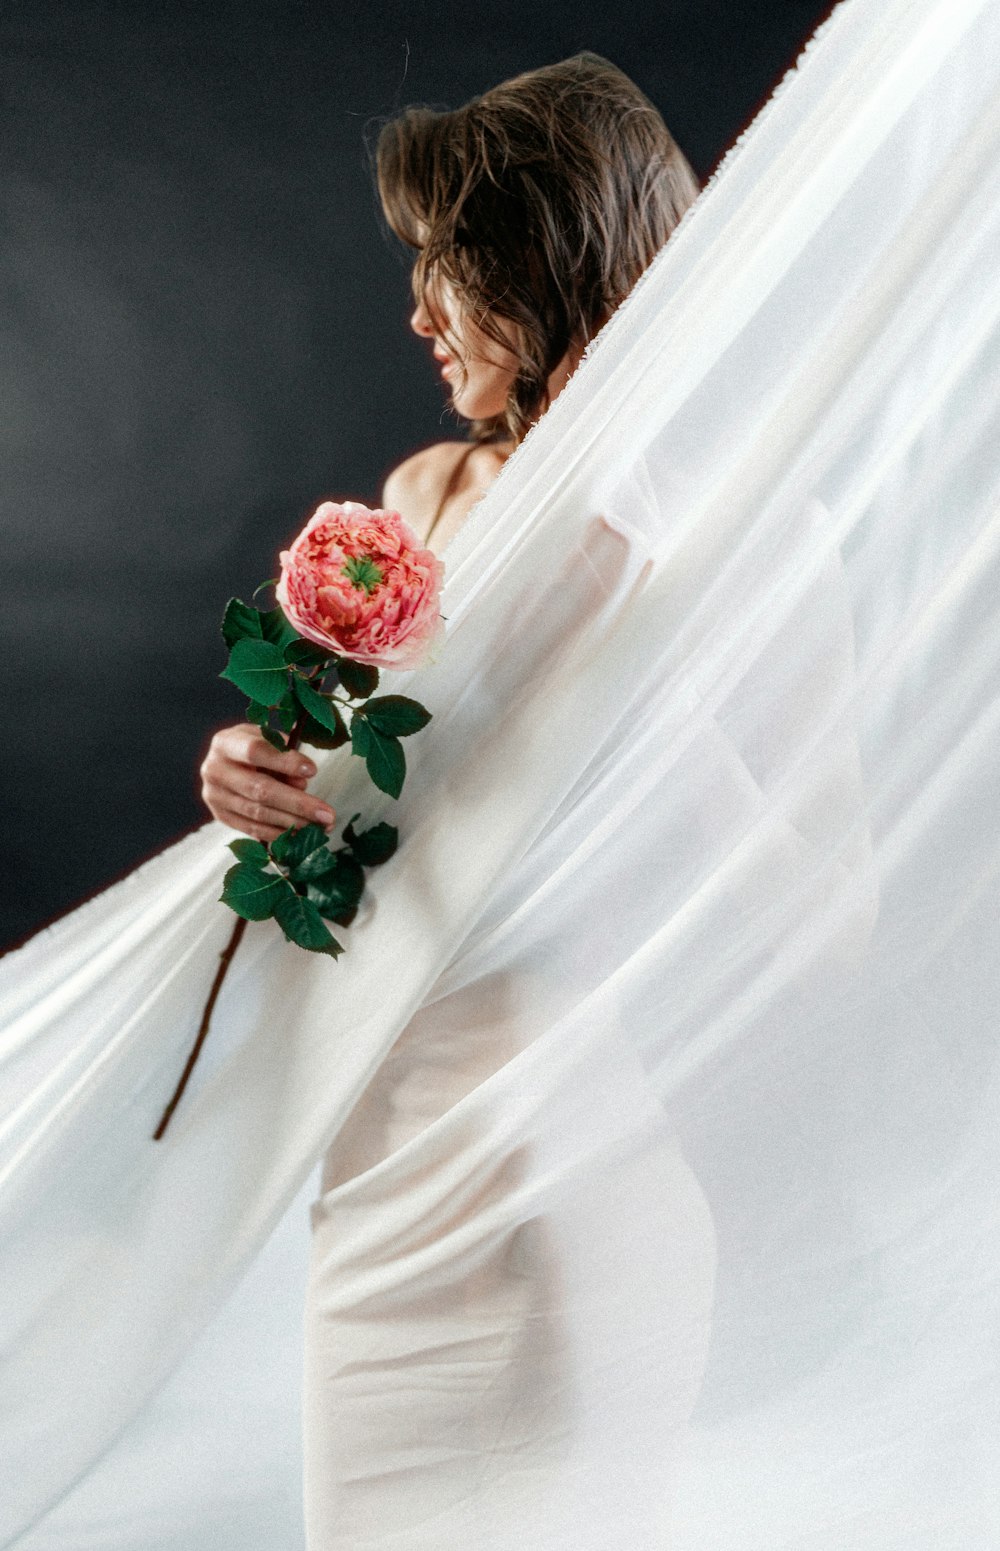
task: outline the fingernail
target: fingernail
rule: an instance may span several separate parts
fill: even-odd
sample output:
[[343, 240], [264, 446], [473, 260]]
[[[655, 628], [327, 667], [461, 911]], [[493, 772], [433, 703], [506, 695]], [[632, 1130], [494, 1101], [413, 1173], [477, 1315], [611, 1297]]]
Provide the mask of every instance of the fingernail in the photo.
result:
[[311, 762], [303, 760], [298, 767], [300, 775], [310, 776], [315, 774], [316, 767]]
[[319, 808], [315, 810], [315, 817], [316, 821], [327, 827], [333, 824], [335, 817], [333, 811], [328, 808]]

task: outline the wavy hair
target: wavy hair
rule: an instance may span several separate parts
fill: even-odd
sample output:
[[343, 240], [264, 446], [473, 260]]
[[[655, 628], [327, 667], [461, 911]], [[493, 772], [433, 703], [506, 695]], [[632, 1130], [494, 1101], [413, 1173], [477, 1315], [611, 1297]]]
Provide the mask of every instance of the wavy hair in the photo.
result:
[[390, 230], [417, 253], [412, 279], [414, 300], [423, 298], [442, 338], [449, 337], [436, 296], [441, 280], [449, 282], [484, 335], [515, 354], [518, 364], [504, 413], [492, 420], [470, 422], [470, 435], [478, 441], [510, 436], [517, 444], [548, 403], [547, 378], [572, 345], [582, 349], [621, 302], [700, 192], [699, 182], [654, 105], [622, 71], [602, 57], [586, 51], [558, 63], [518, 75], [451, 111], [414, 105], [381, 125], [373, 155], [378, 191]]

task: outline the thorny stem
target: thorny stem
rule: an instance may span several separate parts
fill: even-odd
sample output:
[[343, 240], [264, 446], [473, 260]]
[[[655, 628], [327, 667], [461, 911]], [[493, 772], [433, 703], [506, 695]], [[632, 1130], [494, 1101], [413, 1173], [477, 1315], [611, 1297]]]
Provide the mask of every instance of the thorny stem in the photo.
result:
[[[196, 1039], [176, 1088], [153, 1135], [154, 1140], [161, 1139], [182, 1096], [208, 1032], [213, 1010], [230, 965], [235, 955], [248, 923], [244, 917], [238, 917], [227, 945], [220, 955], [220, 962], [204, 1008]], [[302, 712], [288, 738], [287, 749], [291, 750], [299, 747], [306, 716]]]

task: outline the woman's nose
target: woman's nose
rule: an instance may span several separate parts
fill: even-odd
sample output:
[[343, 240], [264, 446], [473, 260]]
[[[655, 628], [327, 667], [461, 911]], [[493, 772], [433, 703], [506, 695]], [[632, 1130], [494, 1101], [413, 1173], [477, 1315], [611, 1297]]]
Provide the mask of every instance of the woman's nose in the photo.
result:
[[433, 335], [434, 329], [425, 302], [421, 298], [410, 317], [410, 326], [418, 335], [429, 337]]

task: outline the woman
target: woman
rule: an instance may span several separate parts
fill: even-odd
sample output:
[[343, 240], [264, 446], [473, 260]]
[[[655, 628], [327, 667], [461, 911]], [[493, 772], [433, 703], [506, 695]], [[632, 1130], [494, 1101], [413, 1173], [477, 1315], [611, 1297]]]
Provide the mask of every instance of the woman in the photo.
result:
[[[450, 580], [448, 647], [432, 670], [435, 720], [403, 799], [406, 851], [372, 889], [371, 909], [341, 964], [290, 950], [262, 925], [218, 1014], [214, 1059], [164, 1150], [148, 1138], [221, 941], [219, 826], [210, 825], [7, 962], [10, 1063], [5, 1063], [3, 1455], [0, 1542], [39, 1545], [215, 1544], [232, 1509], [236, 1545], [278, 1544], [246, 1419], [213, 1410], [207, 1448], [190, 1447], [200, 1408], [168, 1404], [134, 1432], [154, 1463], [125, 1450], [126, 1488], [74, 1499], [71, 1489], [153, 1392], [324, 1155], [306, 1310], [306, 1501], [311, 1551], [675, 1551], [935, 1547], [995, 1544], [997, 1275], [991, 1234], [998, 1192], [996, 667], [995, 198], [1000, 12], [945, 0], [855, 0], [844, 6], [468, 524]], [[479, 456], [495, 458], [543, 410], [550, 377], [628, 288], [591, 284], [602, 255], [643, 262], [624, 229], [662, 164], [640, 139], [649, 110], [587, 59], [503, 89], [455, 115], [407, 115], [387, 132], [380, 161], [390, 218], [418, 249], [418, 292]], [[182, 1453], [211, 1459], [210, 1506], [181, 1522], [162, 1465]], [[196, 1394], [215, 1399], [228, 1368], [254, 1369], [270, 1338], [238, 1317], [225, 1363], [199, 1361]], [[502, 427], [462, 396], [481, 368], [509, 374]], [[554, 156], [513, 152], [524, 91]], [[312, 802], [261, 759], [280, 823]], [[457, 451], [438, 449], [417, 465], [440, 506]], [[344, 805], [354, 789], [346, 750], [316, 777]], [[600, 118], [612, 87], [630, 111]], [[58, 1503], [70, 1525], [39, 1522]]]
[[[561, 63], [518, 76], [449, 114], [412, 108], [381, 131], [376, 152], [378, 186], [392, 231], [416, 251], [412, 329], [432, 342], [453, 410], [470, 424], [470, 442], [443, 441], [412, 455], [389, 474], [382, 495], [382, 506], [399, 510], [435, 551], [441, 554], [530, 426], [568, 381], [586, 345], [625, 296], [699, 192], [698, 182], [655, 107], [619, 69], [595, 54], [583, 53]], [[275, 752], [252, 724], [242, 723], [216, 733], [201, 769], [203, 799], [215, 818], [258, 839], [270, 840], [291, 824], [334, 822], [334, 811], [305, 790], [317, 767], [303, 754]]]
[[[559, 1259], [538, 1223], [522, 1224], [498, 1255], [487, 1252], [455, 1277], [446, 1269], [430, 1311], [406, 1276], [374, 1315], [357, 1279], [385, 1262], [386, 1246], [372, 1240], [356, 1255], [339, 1206], [346, 1187], [350, 1222], [367, 1221], [377, 1236], [386, 1212], [361, 1192], [377, 1164], [396, 1154], [523, 1047], [527, 1035], [517, 1022], [526, 987], [510, 975], [437, 1000], [414, 1016], [326, 1156], [320, 1201], [313, 1206], [313, 1263], [307, 1305], [305, 1427], [306, 1508], [311, 1548], [391, 1542], [448, 1544], [448, 1506], [471, 1490], [494, 1524], [482, 1544], [507, 1544], [500, 1517], [539, 1524], [546, 1479], [560, 1449], [559, 1321], [551, 1305]], [[470, 441], [438, 443], [404, 460], [387, 478], [381, 504], [399, 511], [440, 554], [531, 426], [563, 389], [589, 341], [628, 292], [698, 194], [698, 183], [655, 108], [621, 71], [596, 55], [583, 54], [508, 81], [452, 113], [413, 108], [383, 126], [375, 153], [379, 191], [391, 229], [415, 251], [413, 331], [431, 344], [456, 413], [470, 424]], [[204, 800], [216, 818], [261, 840], [308, 820], [332, 825], [334, 812], [305, 789], [315, 767], [299, 753], [276, 753], [253, 726], [243, 724], [216, 733], [202, 769]], [[710, 1234], [694, 1180], [671, 1153], [664, 1166], [664, 1192], [687, 1205], [694, 1232], [687, 1258], [706, 1287], [711, 1278]], [[517, 1187], [522, 1174], [517, 1150], [497, 1163], [473, 1210], [483, 1215]], [[698, 1350], [691, 1374], [674, 1376], [671, 1403], [684, 1413], [701, 1368]], [[442, 1247], [469, 1224], [467, 1207], [429, 1231]], [[518, 1460], [512, 1474], [497, 1465], [511, 1449]]]

